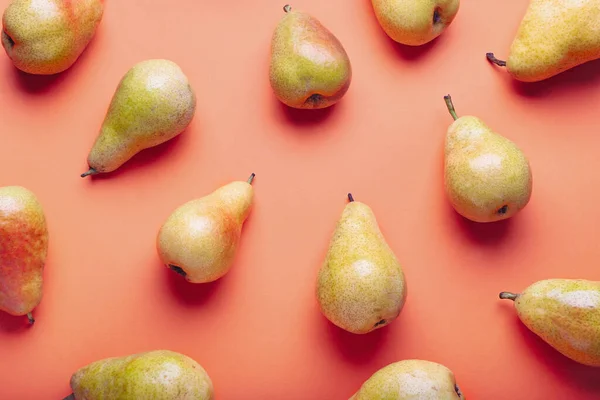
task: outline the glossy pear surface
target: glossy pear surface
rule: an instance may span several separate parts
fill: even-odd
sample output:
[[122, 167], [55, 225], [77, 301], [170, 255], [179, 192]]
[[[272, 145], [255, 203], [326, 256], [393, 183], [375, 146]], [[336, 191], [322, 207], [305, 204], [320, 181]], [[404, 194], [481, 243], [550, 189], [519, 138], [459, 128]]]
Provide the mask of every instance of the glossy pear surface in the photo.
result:
[[426, 44], [441, 35], [453, 21], [457, 14], [460, 6], [460, 0], [372, 0], [372, 4], [376, 18], [384, 31], [392, 40], [405, 45], [416, 46]]
[[270, 67], [270, 83], [276, 97], [283, 103], [293, 108], [308, 109], [326, 108], [338, 102], [346, 93], [351, 82], [352, 70], [349, 58], [339, 39], [318, 20], [307, 13], [294, 10], [286, 6], [286, 13], [277, 26], [272, 37]]
[[506, 292], [501, 293], [500, 298], [514, 300], [518, 317], [530, 330], [555, 349], [568, 358], [585, 365], [596, 367], [600, 367], [600, 282], [580, 279], [549, 279], [535, 282], [518, 295]]
[[600, 0], [531, 0], [511, 45], [508, 58], [505, 64], [510, 75], [519, 81], [532, 82], [544, 80], [582, 64], [600, 58]]
[[89, 171], [83, 174], [82, 177], [95, 174], [111, 172], [116, 170], [140, 151], [163, 143], [182, 133], [192, 121], [196, 107], [196, 97], [187, 77], [176, 63], [163, 59], [153, 59], [140, 62], [132, 67], [121, 80], [113, 96], [99, 134], [88, 156]]
[[398, 317], [406, 301], [407, 287], [403, 271], [396, 257], [387, 243], [379, 228], [375, 215], [369, 206], [361, 202], [351, 201], [346, 205], [334, 231], [326, 257], [318, 273], [316, 295], [321, 311], [327, 319], [340, 328], [355, 334], [364, 334], [387, 325]]
[[247, 181], [235, 181], [223, 186], [206, 196], [192, 200], [180, 206], [168, 217], [159, 230], [157, 237], [157, 248], [160, 259], [167, 266], [183, 276], [191, 283], [204, 283], [214, 281], [225, 275], [230, 270], [239, 245], [243, 225], [251, 210], [253, 203], [254, 191], [251, 183], [254, 175]]
[[434, 362], [423, 360], [404, 360], [387, 365], [376, 372], [367, 380], [363, 384], [350, 400], [466, 400], [457, 384], [453, 372], [445, 366]]
[[454, 121], [448, 128], [445, 140], [444, 173], [445, 189], [450, 202], [455, 210], [467, 219], [477, 222], [494, 222], [512, 217], [528, 204], [532, 191], [532, 175], [528, 159], [514, 142], [495, 132], [480, 119], [474, 116], [462, 116]]
[[204, 368], [194, 360], [185, 355], [167, 350], [157, 350], [121, 357], [113, 357], [93, 362], [77, 370], [70, 379], [70, 385], [73, 392], [69, 399], [82, 400], [139, 400], [143, 399], [162, 400], [214, 400], [214, 394], [213, 383]]
[[17, 68], [27, 73], [45, 75], [60, 73], [71, 67], [78, 59], [94, 36], [103, 16], [104, 7], [103, 0], [12, 0], [4, 12], [3, 21], [2, 44], [7, 54]]
[[41, 303], [43, 292], [43, 274], [48, 250], [49, 238], [46, 220], [42, 206], [34, 194], [29, 190], [20, 186], [7, 186], [0, 188], [0, 310], [15, 316], [23, 316], [29, 314], [30, 322], [34, 322], [31, 316], [31, 311]]

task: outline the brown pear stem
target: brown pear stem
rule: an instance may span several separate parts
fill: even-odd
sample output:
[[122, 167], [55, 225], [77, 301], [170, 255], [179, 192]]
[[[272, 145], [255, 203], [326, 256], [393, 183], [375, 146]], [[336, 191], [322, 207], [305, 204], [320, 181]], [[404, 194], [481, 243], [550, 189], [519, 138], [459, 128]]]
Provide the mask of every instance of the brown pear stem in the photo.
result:
[[290, 12], [292, 8], [291, 5], [287, 4], [283, 7], [283, 10], [287, 13], [289, 13]]
[[514, 301], [518, 298], [518, 296], [520, 295], [509, 292], [502, 292], [499, 294], [499, 298], [502, 299], [506, 299]]
[[348, 199], [350, 202], [354, 202], [354, 199], [352, 194], [350, 193], [348, 193]]
[[82, 178], [86, 177], [90, 175], [94, 175], [98, 173], [94, 168], [90, 168], [89, 170], [79, 176], [83, 177]]
[[256, 173], [252, 173], [248, 179], [247, 182], [248, 184], [252, 184], [253, 181], [256, 175], [254, 174]]
[[73, 393], [71, 394], [62, 400], [76, 400], [75, 396]]
[[454, 107], [452, 100], [450, 95], [449, 94], [443, 97], [446, 103], [449, 112], [455, 121], [456, 119], [457, 121], [458, 117]]
[[29, 313], [27, 313], [27, 317], [30, 324], [33, 325], [35, 322], [35, 320], [31, 312]]
[[493, 53], [486, 53], [486, 58], [491, 62], [497, 65], [502, 67], [506, 67], [506, 61], [497, 59], [494, 55]]

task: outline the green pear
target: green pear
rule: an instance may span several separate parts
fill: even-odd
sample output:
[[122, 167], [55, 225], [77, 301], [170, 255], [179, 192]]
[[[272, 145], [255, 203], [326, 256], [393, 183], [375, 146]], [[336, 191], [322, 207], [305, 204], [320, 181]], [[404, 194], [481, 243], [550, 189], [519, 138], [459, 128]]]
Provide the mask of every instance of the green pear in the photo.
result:
[[546, 0], [531, 0], [510, 47], [507, 61], [497, 59], [493, 53], [487, 53], [487, 59], [499, 66], [506, 67], [508, 72], [514, 79], [525, 82], [533, 82], [545, 80], [558, 74], [590, 61], [600, 59], [600, 30], [597, 25], [600, 18], [600, 0], [582, 0], [568, 1]]
[[451, 24], [457, 15], [460, 5], [460, 0], [372, 0], [372, 4], [376, 18], [386, 34], [395, 41], [404, 45], [419, 46], [430, 42], [442, 34]]
[[335, 325], [353, 334], [365, 334], [388, 325], [398, 317], [406, 301], [407, 287], [404, 273], [398, 261], [381, 232], [372, 209], [367, 205], [357, 201], [349, 194], [349, 202], [345, 207], [330, 241], [326, 257], [318, 273], [316, 295], [321, 311], [325, 317]]
[[376, 372], [364, 382], [357, 392], [349, 400], [466, 400], [456, 382], [453, 372], [444, 365], [426, 360], [413, 359], [400, 361], [389, 364]]
[[533, 283], [520, 293], [501, 292], [499, 298], [513, 300], [518, 317], [526, 327], [563, 355], [579, 363], [589, 366], [600, 367], [600, 282], [581, 279], [547, 279]]
[[254, 192], [251, 184], [255, 176], [253, 173], [247, 181], [235, 181], [221, 187], [209, 194], [198, 199], [191, 200], [180, 206], [168, 217], [159, 230], [157, 237], [157, 249], [160, 259], [166, 266], [184, 277], [190, 283], [205, 283], [214, 281], [222, 277], [230, 270], [239, 245], [243, 225], [252, 208]]
[[352, 76], [352, 70], [349, 58], [339, 39], [319, 21], [308, 13], [294, 10], [288, 4], [284, 8], [285, 15], [278, 24], [273, 34], [271, 43], [270, 74], [270, 83], [276, 97], [283, 103], [290, 107], [302, 109], [317, 109], [329, 107], [336, 103], [345, 95], [349, 88]]
[[112, 357], [93, 362], [79, 369], [71, 376], [70, 385], [73, 393], [63, 400], [139, 400], [143, 399], [162, 400], [214, 400], [214, 389], [213, 384], [205, 369], [198, 362], [183, 354], [167, 350], [156, 350], [120, 357]]
[[186, 129], [194, 117], [196, 106], [196, 96], [186, 76], [176, 63], [163, 59], [153, 59], [140, 62], [132, 67], [121, 80], [114, 94], [99, 133], [88, 156], [89, 170], [81, 175], [81, 177], [114, 171], [142, 150], [159, 145], [177, 136]]
[[43, 75], [57, 74], [66, 70], [74, 64], [86, 48], [94, 36], [103, 16], [104, 8], [103, 0], [12, 0], [3, 13], [2, 45], [15, 67], [27, 73]]
[[512, 217], [526, 206], [530, 200], [532, 189], [532, 175], [528, 159], [514, 142], [495, 132], [480, 119], [474, 116], [457, 117], [451, 98], [448, 94], [445, 98], [447, 106], [454, 121], [448, 128], [445, 140], [444, 171], [445, 190], [454, 209], [465, 218], [480, 223], [499, 221]]

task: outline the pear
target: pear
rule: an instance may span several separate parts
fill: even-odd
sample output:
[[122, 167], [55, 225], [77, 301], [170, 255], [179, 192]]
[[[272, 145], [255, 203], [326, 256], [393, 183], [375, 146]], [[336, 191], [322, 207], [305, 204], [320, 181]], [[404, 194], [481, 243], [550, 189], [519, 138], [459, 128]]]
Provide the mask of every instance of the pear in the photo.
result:
[[184, 277], [189, 283], [205, 283], [214, 281], [224, 276], [230, 269], [239, 245], [243, 225], [250, 213], [253, 203], [254, 190], [251, 184], [256, 174], [252, 174], [247, 181], [235, 181], [220, 187], [206, 196], [186, 202], [173, 211], [160, 228], [157, 237], [157, 249], [160, 259], [166, 266]]
[[408, 46], [419, 46], [430, 42], [442, 34], [451, 24], [457, 15], [460, 5], [460, 0], [372, 0], [373, 9], [378, 22], [386, 34], [394, 41]]
[[286, 5], [284, 9], [285, 15], [278, 24], [273, 34], [271, 44], [270, 73], [270, 83], [276, 97], [283, 103], [292, 108], [305, 109], [319, 109], [331, 106], [339, 101], [348, 91], [352, 76], [352, 70], [349, 58], [339, 39], [318, 20], [310, 14], [292, 9], [290, 5]]
[[50, 75], [65, 71], [75, 63], [86, 48], [94, 36], [103, 16], [104, 8], [103, 0], [12, 0], [4, 11], [3, 18], [2, 45], [15, 67], [29, 74]]
[[186, 76], [178, 65], [170, 60], [160, 59], [151, 59], [135, 64], [122, 78], [114, 94], [99, 133], [88, 156], [89, 170], [80, 177], [115, 171], [136, 154], [145, 149], [159, 145], [175, 137], [184, 131], [192, 121], [196, 108], [196, 96]]
[[518, 317], [526, 327], [563, 355], [579, 363], [594, 367], [600, 367], [600, 282], [582, 279], [548, 279], [535, 282], [520, 293], [501, 292], [499, 298], [513, 300]]
[[345, 207], [333, 233], [325, 259], [318, 273], [316, 295], [321, 311], [326, 318], [338, 327], [355, 334], [365, 334], [388, 325], [398, 317], [406, 301], [407, 287], [403, 270], [380, 230], [373, 211], [368, 205], [354, 200], [353, 196], [348, 194], [349, 202]]
[[183, 354], [168, 350], [155, 350], [121, 357], [111, 357], [93, 362], [79, 369], [71, 376], [70, 385], [73, 393], [63, 400], [136, 400], [140, 399], [167, 400], [214, 400], [214, 389], [212, 381], [206, 371], [198, 362]]
[[6, 186], [0, 188], [0, 310], [15, 316], [27, 316], [32, 325], [35, 321], [31, 312], [41, 303], [43, 293], [43, 275], [48, 251], [49, 235], [46, 220], [42, 206], [33, 192], [21, 186]]
[[414, 359], [395, 362], [387, 365], [376, 372], [364, 382], [357, 392], [349, 400], [373, 400], [377, 399], [394, 400], [466, 400], [456, 382], [453, 372], [445, 366], [431, 361]]
[[533, 82], [545, 80], [584, 63], [600, 58], [600, 31], [597, 24], [600, 19], [600, 0], [584, 0], [568, 1], [546, 0], [531, 0], [510, 47], [507, 61], [497, 59], [492, 52], [486, 54], [488, 60], [497, 65], [507, 68], [508, 73], [516, 80], [524, 82]]
[[445, 188], [450, 202], [455, 210], [464, 217], [475, 222], [493, 222], [510, 218], [524, 208], [530, 200], [532, 189], [532, 174], [528, 159], [516, 144], [505, 137], [495, 132], [480, 119], [474, 116], [465, 116], [458, 118], [450, 96], [449, 94], [445, 98], [448, 109], [455, 121], [448, 128], [445, 140], [444, 172]]

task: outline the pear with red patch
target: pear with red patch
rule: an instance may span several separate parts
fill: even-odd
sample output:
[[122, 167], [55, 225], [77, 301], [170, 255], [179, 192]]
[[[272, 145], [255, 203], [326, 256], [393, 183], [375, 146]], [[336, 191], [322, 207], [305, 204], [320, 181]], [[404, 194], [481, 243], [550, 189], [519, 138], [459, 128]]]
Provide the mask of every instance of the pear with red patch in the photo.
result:
[[17, 69], [30, 74], [43, 75], [50, 75], [62, 72], [71, 67], [77, 60], [91, 41], [102, 18], [104, 10], [103, 0], [13, 0], [4, 11], [3, 18], [2, 44], [7, 54]]

